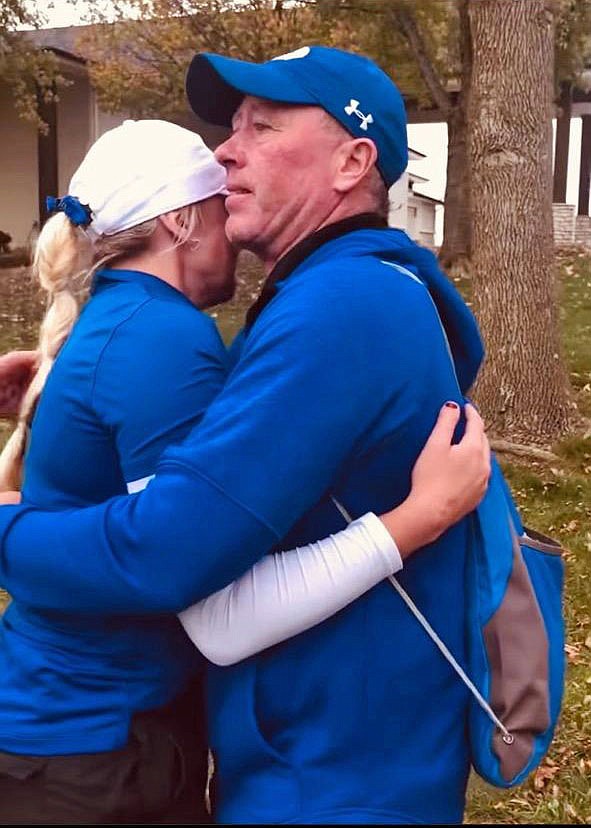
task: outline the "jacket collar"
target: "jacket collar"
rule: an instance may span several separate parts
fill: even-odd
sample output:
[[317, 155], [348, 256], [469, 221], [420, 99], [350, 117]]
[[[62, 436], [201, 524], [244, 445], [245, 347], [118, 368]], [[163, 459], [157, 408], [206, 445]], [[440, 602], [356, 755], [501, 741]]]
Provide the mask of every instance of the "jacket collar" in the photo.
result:
[[277, 293], [277, 283], [289, 277], [291, 273], [317, 249], [328, 242], [356, 230], [367, 229], [386, 229], [388, 225], [386, 221], [377, 214], [368, 212], [346, 218], [321, 228], [300, 241], [292, 248], [278, 261], [266, 280], [257, 299], [249, 309], [246, 315], [245, 327], [250, 329], [262, 311]]

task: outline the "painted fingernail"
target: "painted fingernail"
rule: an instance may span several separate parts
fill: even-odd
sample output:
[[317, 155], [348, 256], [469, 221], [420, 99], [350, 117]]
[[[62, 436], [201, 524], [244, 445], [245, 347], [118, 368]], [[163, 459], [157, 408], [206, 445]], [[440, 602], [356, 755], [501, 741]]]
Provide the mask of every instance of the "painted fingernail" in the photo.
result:
[[456, 409], [459, 407], [457, 403], [453, 401], [448, 401], [445, 403], [445, 407]]

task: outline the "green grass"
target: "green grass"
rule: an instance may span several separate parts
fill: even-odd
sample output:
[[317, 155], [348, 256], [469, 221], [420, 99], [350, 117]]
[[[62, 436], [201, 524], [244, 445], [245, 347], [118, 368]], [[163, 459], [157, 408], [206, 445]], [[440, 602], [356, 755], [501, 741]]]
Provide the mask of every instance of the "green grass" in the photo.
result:
[[[538, 461], [502, 462], [525, 521], [530, 526], [560, 539], [566, 550], [565, 608], [567, 631], [567, 682], [562, 714], [550, 752], [537, 773], [521, 786], [506, 792], [491, 788], [475, 777], [471, 779], [466, 820], [471, 823], [508, 824], [531, 823], [554, 824], [586, 824], [591, 822], [591, 438], [570, 437], [553, 448], [560, 460], [546, 464]], [[574, 253], [560, 259], [562, 292], [561, 315], [563, 345], [579, 409], [587, 416], [591, 416], [591, 258]]]
[[[490, 788], [474, 777], [470, 783], [466, 821], [472, 823], [507, 824], [531, 823], [554, 824], [591, 823], [591, 438], [571, 437], [554, 447], [559, 460], [548, 464], [537, 461], [502, 462], [527, 525], [561, 539], [566, 549], [567, 687], [562, 715], [551, 751], [537, 773], [524, 784], [509, 791]], [[591, 416], [591, 258], [574, 252], [560, 258], [561, 316], [563, 346], [579, 408], [587, 417]], [[34, 340], [33, 334], [40, 307], [38, 298], [22, 273], [16, 273], [8, 288], [16, 298], [7, 305], [9, 312], [2, 314], [0, 349], [30, 346]], [[246, 309], [256, 294], [261, 280], [260, 269], [251, 257], [241, 259], [240, 289], [232, 303], [211, 310], [227, 342], [241, 325]], [[0, 296], [2, 292], [2, 276], [0, 272]], [[7, 292], [5, 276], [4, 297]]]
[[568, 362], [573, 386], [578, 393], [578, 406], [587, 417], [591, 416], [591, 262], [588, 256], [574, 253], [562, 260], [563, 286], [561, 309], [561, 318], [564, 354]]
[[467, 821], [490, 823], [588, 823], [591, 819], [591, 641], [591, 482], [578, 461], [565, 461], [557, 466], [547, 467], [503, 464], [526, 523], [561, 540], [566, 549], [566, 574], [565, 603], [567, 630], [567, 686], [562, 715], [550, 753], [536, 775], [523, 785], [508, 792], [499, 792], [474, 779], [470, 791]]

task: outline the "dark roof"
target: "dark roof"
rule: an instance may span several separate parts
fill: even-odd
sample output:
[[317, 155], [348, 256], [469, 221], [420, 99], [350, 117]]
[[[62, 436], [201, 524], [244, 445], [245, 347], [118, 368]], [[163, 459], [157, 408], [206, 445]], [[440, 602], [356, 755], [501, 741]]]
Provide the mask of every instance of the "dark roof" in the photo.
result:
[[420, 199], [424, 200], [438, 204], [444, 204], [444, 201], [414, 190], [412, 190], [411, 193]]
[[47, 49], [53, 51], [62, 56], [72, 58], [79, 61], [85, 61], [85, 57], [80, 51], [78, 43], [80, 36], [90, 29], [92, 25], [83, 25], [81, 26], [75, 26], [30, 30], [26, 30], [24, 33], [35, 45], [42, 49]]
[[[86, 63], [86, 59], [80, 49], [80, 38], [94, 26], [88, 25], [63, 27], [32, 30], [27, 30], [23, 33], [39, 48], [50, 50], [59, 56], [80, 63]], [[228, 136], [229, 130], [225, 128], [207, 124], [191, 112], [187, 104], [186, 110], [173, 119], [178, 124], [199, 133], [209, 147], [214, 148]]]

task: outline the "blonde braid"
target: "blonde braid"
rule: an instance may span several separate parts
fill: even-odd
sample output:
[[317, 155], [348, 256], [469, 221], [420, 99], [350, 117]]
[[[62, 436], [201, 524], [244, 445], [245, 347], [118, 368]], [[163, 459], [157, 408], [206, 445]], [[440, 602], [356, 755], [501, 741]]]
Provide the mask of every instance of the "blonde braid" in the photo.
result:
[[[23, 463], [31, 424], [37, 403], [56, 356], [76, 322], [91, 277], [98, 270], [108, 264], [112, 264], [146, 248], [157, 226], [157, 220], [153, 219], [111, 236], [100, 236], [92, 245], [86, 234], [72, 223], [63, 213], [57, 213], [46, 222], [39, 236], [33, 266], [41, 286], [48, 294], [49, 306], [41, 325], [38, 349], [41, 355], [40, 365], [23, 399], [16, 428], [0, 455], [0, 491], [19, 490], [22, 484]], [[174, 242], [175, 247], [190, 240], [201, 219], [199, 204], [191, 204], [179, 209], [181, 230]]]
[[0, 491], [20, 489], [22, 482], [23, 459], [27, 445], [30, 426], [38, 400], [54, 361], [78, 317], [85, 279], [81, 278], [85, 276], [91, 259], [91, 245], [84, 232], [74, 226], [62, 212], [50, 218], [43, 227], [38, 240], [33, 267], [42, 288], [47, 292], [49, 307], [41, 324], [38, 349], [41, 357], [38, 369], [24, 397], [19, 414], [17, 426], [0, 455]]

